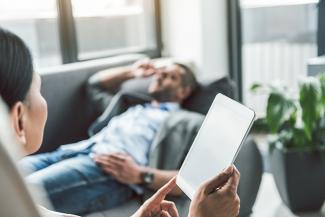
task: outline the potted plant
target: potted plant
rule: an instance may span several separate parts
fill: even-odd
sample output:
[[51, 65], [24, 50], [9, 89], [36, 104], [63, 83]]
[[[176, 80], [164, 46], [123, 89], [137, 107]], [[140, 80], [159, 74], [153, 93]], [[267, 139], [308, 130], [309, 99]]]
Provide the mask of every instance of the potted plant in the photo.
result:
[[325, 75], [316, 78], [311, 76], [307, 78], [299, 84], [299, 93], [294, 96], [289, 96], [287, 88], [261, 85], [255, 83], [251, 88], [252, 91], [257, 92], [263, 90], [267, 90], [269, 94], [268, 97], [265, 117], [258, 120], [255, 129], [267, 131], [271, 135], [270, 143], [270, 164], [276, 185], [282, 200], [293, 212], [314, 211], [320, 210], [324, 202], [325, 196]]

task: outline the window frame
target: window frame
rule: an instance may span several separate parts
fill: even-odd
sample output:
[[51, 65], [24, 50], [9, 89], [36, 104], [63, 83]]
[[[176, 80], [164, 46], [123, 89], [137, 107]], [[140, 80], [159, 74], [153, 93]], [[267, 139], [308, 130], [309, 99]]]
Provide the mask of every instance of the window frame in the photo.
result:
[[318, 27], [317, 38], [318, 52], [318, 56], [320, 56], [325, 55], [325, 40], [323, 39], [325, 35], [325, 29], [323, 25], [324, 25], [325, 13], [325, 2], [324, 0], [320, 0], [318, 4]]
[[89, 60], [111, 57], [124, 54], [135, 53], [144, 54], [152, 58], [156, 58], [161, 57], [162, 46], [161, 25], [160, 0], [154, 0], [154, 21], [155, 41], [155, 45], [156, 45], [154, 49], [135, 49], [133, 48], [119, 49], [114, 52], [107, 51], [107, 55], [103, 55], [91, 57], [80, 59], [78, 57], [79, 52], [78, 49], [78, 42], [75, 24], [75, 21], [73, 15], [72, 4], [71, 0], [57, 0], [58, 24], [59, 35], [60, 45], [62, 64], [81, 62]]
[[235, 94], [235, 99], [243, 103], [243, 92], [242, 57], [242, 38], [241, 13], [240, 0], [227, 0], [228, 22], [228, 39], [229, 37], [228, 44], [229, 50], [228, 54], [229, 62], [229, 74], [230, 78], [234, 81], [236, 85]]

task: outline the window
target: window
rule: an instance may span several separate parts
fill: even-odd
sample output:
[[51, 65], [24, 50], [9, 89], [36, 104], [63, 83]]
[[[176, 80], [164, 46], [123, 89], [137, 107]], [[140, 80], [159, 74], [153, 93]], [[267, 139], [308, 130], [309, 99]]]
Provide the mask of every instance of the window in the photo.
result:
[[156, 5], [158, 1], [148, 0], [41, 0], [30, 0], [26, 1], [16, 0], [0, 0], [0, 26], [17, 34], [24, 40], [31, 50], [35, 61], [36, 66], [40, 67], [58, 65], [63, 63], [67, 63], [103, 57], [113, 56], [119, 54], [139, 52], [148, 54], [150, 56], [159, 56], [158, 39], [156, 21]]
[[317, 1], [313, 0], [241, 0], [242, 16], [242, 26], [243, 48], [242, 46], [243, 81], [244, 99], [245, 103], [254, 108], [258, 114], [262, 114], [265, 110], [266, 95], [259, 95], [251, 94], [249, 90], [251, 85], [256, 82], [265, 84], [284, 85], [293, 90], [293, 94], [296, 94], [297, 84], [300, 78], [307, 75], [307, 59], [317, 56], [317, 43], [316, 39], [317, 31]]
[[33, 55], [36, 66], [40, 67], [53, 65], [57, 65], [61, 63], [60, 49], [57, 17], [56, 0], [30, 0], [26, 1], [16, 0], [0, 0], [0, 26], [13, 32], [22, 38], [30, 49]]
[[135, 52], [143, 51], [152, 49], [156, 49], [156, 42], [154, 16], [154, 5], [152, 0], [72, 0], [72, 5], [75, 22], [77, 36], [78, 58], [80, 60], [95, 58], [103, 56], [109, 56], [116, 53]]

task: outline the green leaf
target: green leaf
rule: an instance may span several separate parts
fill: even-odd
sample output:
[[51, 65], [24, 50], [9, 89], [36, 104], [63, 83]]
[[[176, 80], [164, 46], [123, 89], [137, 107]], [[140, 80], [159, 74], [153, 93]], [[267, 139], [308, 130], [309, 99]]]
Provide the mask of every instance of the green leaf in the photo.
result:
[[250, 87], [250, 91], [255, 92], [257, 92], [262, 86], [262, 85], [258, 83], [256, 83], [252, 84], [252, 86]]
[[320, 86], [318, 80], [313, 78], [308, 78], [300, 87], [300, 98], [299, 102], [302, 109], [302, 118], [304, 125], [304, 130], [309, 141], [312, 141], [312, 134], [318, 120], [320, 116], [319, 106], [320, 96]]
[[319, 78], [321, 91], [321, 95], [320, 99], [322, 108], [323, 109], [322, 113], [324, 114], [325, 106], [325, 73], [322, 73]]
[[313, 134], [313, 142], [318, 145], [323, 146], [325, 145], [325, 118], [324, 116], [320, 118], [318, 122], [317, 127]]
[[252, 128], [252, 132], [257, 133], [270, 133], [270, 131], [269, 127], [265, 118], [259, 118], [255, 120], [253, 125]]
[[294, 131], [293, 133], [294, 128], [289, 128], [291, 129], [282, 130], [275, 135], [274, 141], [277, 147], [286, 148], [290, 148], [295, 146], [294, 141], [293, 143]]
[[304, 147], [310, 145], [311, 145], [310, 141], [308, 141], [308, 139], [305, 134], [304, 129], [300, 128], [294, 128], [293, 131], [293, 146], [298, 147]]
[[295, 104], [292, 99], [287, 99], [283, 94], [279, 93], [274, 93], [274, 92], [269, 95], [267, 106], [267, 112], [266, 119], [269, 126], [272, 132], [274, 133], [278, 132], [281, 126], [292, 118], [297, 109]]

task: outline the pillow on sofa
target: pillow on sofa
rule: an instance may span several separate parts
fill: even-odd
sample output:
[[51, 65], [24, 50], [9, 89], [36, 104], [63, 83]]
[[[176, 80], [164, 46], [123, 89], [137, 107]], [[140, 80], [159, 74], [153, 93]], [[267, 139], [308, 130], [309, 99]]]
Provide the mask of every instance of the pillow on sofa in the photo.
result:
[[[234, 82], [227, 77], [225, 77], [211, 82], [200, 83], [198, 88], [194, 92], [183, 104], [183, 108], [200, 113], [205, 115], [208, 111], [216, 94], [221, 93], [231, 98], [234, 98], [235, 87]], [[148, 94], [147, 90], [150, 83], [151, 78], [137, 79], [130, 80], [124, 83], [121, 88], [121, 91], [133, 92], [145, 94]]]
[[235, 85], [233, 81], [232, 81], [227, 77], [225, 77], [208, 83], [203, 83], [199, 85], [199, 86], [189, 98], [185, 100], [184, 104], [183, 102], [183, 107], [191, 111], [194, 111], [206, 115], [214, 99], [216, 94], [221, 93], [231, 98], [234, 98], [235, 89]]

